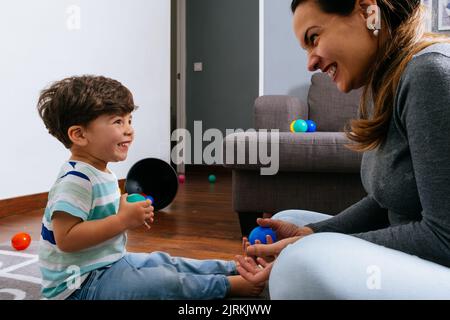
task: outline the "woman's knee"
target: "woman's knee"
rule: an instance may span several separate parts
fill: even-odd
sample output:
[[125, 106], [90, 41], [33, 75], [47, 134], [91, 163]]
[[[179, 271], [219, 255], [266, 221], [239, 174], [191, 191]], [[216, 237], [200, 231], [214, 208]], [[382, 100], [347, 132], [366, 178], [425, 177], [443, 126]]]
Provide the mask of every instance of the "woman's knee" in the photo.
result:
[[320, 213], [304, 210], [286, 210], [278, 213], [273, 216], [272, 219], [285, 221], [286, 222], [292, 223], [300, 227], [304, 226], [310, 223], [314, 223], [328, 219], [330, 216]]
[[323, 233], [308, 236], [285, 248], [281, 253], [274, 264], [269, 281], [270, 294], [272, 299], [315, 299], [319, 297], [322, 299], [334, 299], [333, 290], [327, 290], [336, 280], [332, 275], [334, 271], [333, 261], [341, 259], [333, 253], [332, 245], [347, 236], [341, 234]]

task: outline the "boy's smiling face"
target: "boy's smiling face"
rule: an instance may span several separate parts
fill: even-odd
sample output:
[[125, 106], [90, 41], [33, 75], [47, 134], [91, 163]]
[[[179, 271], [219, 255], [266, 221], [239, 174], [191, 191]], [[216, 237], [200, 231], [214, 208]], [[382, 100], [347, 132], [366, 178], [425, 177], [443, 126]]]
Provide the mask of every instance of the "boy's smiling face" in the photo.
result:
[[79, 131], [72, 132], [76, 137], [72, 139], [73, 143], [72, 151], [73, 159], [83, 161], [88, 163], [100, 170], [105, 171], [108, 162], [113, 162], [124, 161], [127, 157], [129, 148], [134, 139], [134, 130], [132, 126], [132, 114], [124, 115], [102, 115], [91, 122], [85, 127], [72, 127], [69, 131], [69, 137], [71, 129]]

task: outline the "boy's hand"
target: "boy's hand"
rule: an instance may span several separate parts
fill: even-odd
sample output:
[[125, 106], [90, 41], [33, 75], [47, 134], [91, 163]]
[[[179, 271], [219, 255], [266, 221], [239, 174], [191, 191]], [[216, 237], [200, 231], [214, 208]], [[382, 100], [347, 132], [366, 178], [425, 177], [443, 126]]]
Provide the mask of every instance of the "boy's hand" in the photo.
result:
[[257, 284], [265, 282], [269, 280], [270, 273], [274, 262], [269, 263], [265, 259], [261, 258], [257, 258], [256, 259], [249, 257], [245, 257], [239, 255], [235, 257], [236, 265], [237, 270], [242, 277], [253, 284]]
[[151, 223], [153, 223], [154, 219], [154, 209], [150, 200], [132, 203], [128, 202], [127, 199], [128, 194], [123, 194], [120, 199], [119, 210], [117, 216], [120, 222], [121, 222], [125, 229], [132, 229], [140, 226], [144, 224], [149, 228]]

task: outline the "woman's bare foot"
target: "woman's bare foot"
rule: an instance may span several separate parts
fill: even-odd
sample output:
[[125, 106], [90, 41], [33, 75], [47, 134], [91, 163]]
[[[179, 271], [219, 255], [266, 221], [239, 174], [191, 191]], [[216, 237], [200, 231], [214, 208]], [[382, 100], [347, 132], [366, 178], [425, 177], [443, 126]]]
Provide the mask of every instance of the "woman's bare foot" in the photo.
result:
[[228, 296], [235, 297], [255, 297], [259, 296], [265, 287], [265, 283], [254, 284], [246, 280], [240, 275], [233, 276], [227, 276], [231, 287]]

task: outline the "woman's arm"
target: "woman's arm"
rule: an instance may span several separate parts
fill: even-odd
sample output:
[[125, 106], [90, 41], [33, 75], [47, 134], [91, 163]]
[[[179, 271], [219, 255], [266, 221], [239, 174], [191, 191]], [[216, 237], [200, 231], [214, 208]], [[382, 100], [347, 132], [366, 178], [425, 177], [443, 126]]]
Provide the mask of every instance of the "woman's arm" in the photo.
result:
[[339, 214], [329, 219], [316, 223], [305, 225], [314, 231], [314, 233], [325, 232], [332, 232], [348, 234], [371, 231], [387, 227], [389, 225], [388, 214], [387, 210], [380, 207], [378, 203], [370, 196], [366, 196], [365, 198], [348, 208]]
[[398, 226], [372, 232], [355, 234], [355, 236], [368, 241], [430, 260], [450, 267], [450, 56], [437, 53], [432, 53], [417, 57], [411, 62], [399, 88], [397, 103], [400, 121], [405, 130], [409, 145], [416, 183], [422, 209], [422, 220]]

